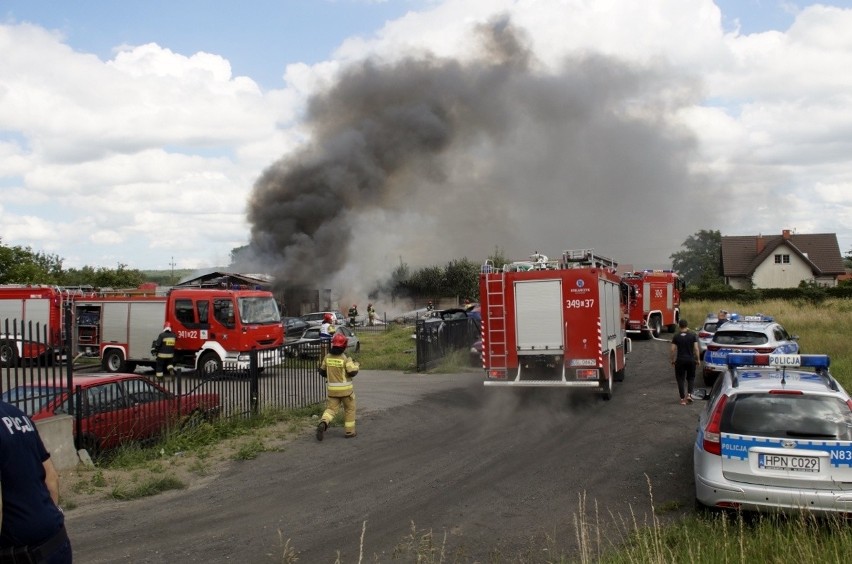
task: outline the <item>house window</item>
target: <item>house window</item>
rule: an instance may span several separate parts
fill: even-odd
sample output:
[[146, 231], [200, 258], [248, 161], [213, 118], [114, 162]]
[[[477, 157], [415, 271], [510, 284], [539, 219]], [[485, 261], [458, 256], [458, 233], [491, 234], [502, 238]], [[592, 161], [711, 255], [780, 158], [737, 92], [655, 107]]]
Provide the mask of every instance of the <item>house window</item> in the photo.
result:
[[788, 254], [775, 254], [774, 257], [774, 262], [777, 264], [789, 264], [790, 262], [790, 255]]

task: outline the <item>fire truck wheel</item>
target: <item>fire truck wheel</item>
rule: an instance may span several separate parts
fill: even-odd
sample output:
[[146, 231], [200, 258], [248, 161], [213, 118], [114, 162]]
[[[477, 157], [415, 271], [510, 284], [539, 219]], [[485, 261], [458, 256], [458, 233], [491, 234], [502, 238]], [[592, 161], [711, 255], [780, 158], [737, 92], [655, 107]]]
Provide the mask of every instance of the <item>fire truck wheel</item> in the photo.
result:
[[623, 382], [625, 377], [626, 369], [626, 365], [622, 366], [621, 370], [617, 370], [614, 375], [614, 380], [617, 382]]
[[216, 353], [212, 351], [208, 351], [201, 356], [198, 365], [198, 369], [201, 379], [210, 379], [220, 376], [222, 372], [222, 361]]
[[655, 338], [659, 338], [661, 331], [662, 326], [661, 319], [655, 316], [651, 320], [651, 325], [650, 325], [652, 336]]
[[102, 361], [102, 367], [104, 371], [112, 373], [123, 372], [125, 369], [125, 359], [123, 354], [120, 349], [109, 349], [104, 355]]
[[[611, 400], [613, 392], [613, 376], [612, 378], [611, 368], [605, 367], [601, 369], [602, 375], [605, 380], [603, 384], [604, 385], [603, 392], [602, 396], [605, 401]], [[614, 363], [614, 359], [611, 359], [610, 367]]]
[[9, 341], [2, 341], [0, 344], [0, 364], [4, 367], [10, 367], [17, 366], [19, 361], [17, 349], [13, 343]]

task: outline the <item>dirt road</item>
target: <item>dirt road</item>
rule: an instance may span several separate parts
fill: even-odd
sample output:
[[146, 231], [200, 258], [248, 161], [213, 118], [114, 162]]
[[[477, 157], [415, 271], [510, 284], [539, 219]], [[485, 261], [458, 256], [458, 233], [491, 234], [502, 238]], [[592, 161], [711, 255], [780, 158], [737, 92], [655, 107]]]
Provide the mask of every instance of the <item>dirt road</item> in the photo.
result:
[[481, 373], [450, 375], [367, 373], [356, 384], [360, 412], [357, 439], [345, 441], [341, 428], [332, 428], [321, 444], [307, 432], [281, 452], [264, 453], [255, 460], [232, 463], [225, 472], [197, 488], [124, 503], [111, 502], [68, 515], [68, 527], [78, 562], [284, 562], [287, 550], [306, 563], [375, 561], [414, 560], [404, 548], [414, 526], [416, 543], [431, 543], [446, 554], [445, 561], [515, 561], [521, 553], [530, 561], [541, 561], [559, 551], [577, 555], [578, 520], [592, 537], [586, 547], [596, 551], [620, 542], [636, 523], [648, 522], [651, 499], [664, 519], [675, 518], [692, 507], [691, 450], [699, 404], [680, 406], [665, 341], [638, 341], [629, 359], [626, 380], [617, 385], [612, 401], [577, 392], [484, 388]]

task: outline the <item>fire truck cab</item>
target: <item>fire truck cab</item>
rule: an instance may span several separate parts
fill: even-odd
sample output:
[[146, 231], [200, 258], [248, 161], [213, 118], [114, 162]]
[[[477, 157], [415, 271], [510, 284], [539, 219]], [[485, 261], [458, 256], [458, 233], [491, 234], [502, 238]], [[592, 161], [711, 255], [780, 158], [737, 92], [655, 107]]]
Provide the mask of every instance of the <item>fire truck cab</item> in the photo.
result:
[[480, 294], [483, 338], [482, 357], [487, 386], [553, 387], [584, 388], [598, 392], [607, 400], [612, 397], [614, 382], [624, 380], [626, 359], [632, 345], [625, 333], [627, 289], [616, 272], [614, 261], [594, 254], [592, 250], [565, 250], [560, 261], [552, 261], [536, 251], [529, 260], [509, 263], [498, 269], [488, 261], [483, 265], [480, 276]]
[[95, 295], [75, 300], [75, 331], [78, 353], [100, 356], [103, 369], [108, 372], [132, 371], [138, 366], [154, 367], [156, 360], [152, 345], [167, 321], [176, 335], [175, 364], [200, 373], [204, 378], [220, 373], [224, 367], [245, 371], [249, 365], [249, 352], [253, 350], [263, 351], [259, 358], [261, 368], [267, 362], [277, 361], [277, 350], [283, 343], [283, 331], [277, 306], [271, 293], [266, 291], [199, 288], [173, 288], [166, 296], [138, 295]]

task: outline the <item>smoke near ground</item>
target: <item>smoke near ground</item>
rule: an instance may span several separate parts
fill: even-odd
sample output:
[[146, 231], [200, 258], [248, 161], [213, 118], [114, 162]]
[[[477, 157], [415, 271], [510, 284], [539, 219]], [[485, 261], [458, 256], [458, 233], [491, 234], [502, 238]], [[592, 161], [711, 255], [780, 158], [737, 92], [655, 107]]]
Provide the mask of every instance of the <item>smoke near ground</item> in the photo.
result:
[[522, 258], [537, 250], [554, 257], [566, 249], [588, 248], [637, 267], [656, 266], [677, 249], [701, 210], [699, 180], [688, 172], [695, 145], [690, 133], [678, 125], [677, 112], [697, 98], [696, 84], [659, 66], [635, 67], [593, 53], [567, 60], [557, 72], [542, 68], [526, 46], [525, 34], [504, 17], [476, 30], [481, 50], [475, 56], [456, 59], [419, 55], [391, 61], [367, 60], [346, 68], [332, 86], [310, 100], [306, 117], [313, 139], [304, 148], [273, 163], [256, 182], [247, 213], [252, 230], [251, 248], [265, 269], [292, 284], [345, 289], [344, 296], [363, 296], [402, 262], [414, 269], [462, 258], [481, 262], [498, 248], [509, 258]]

